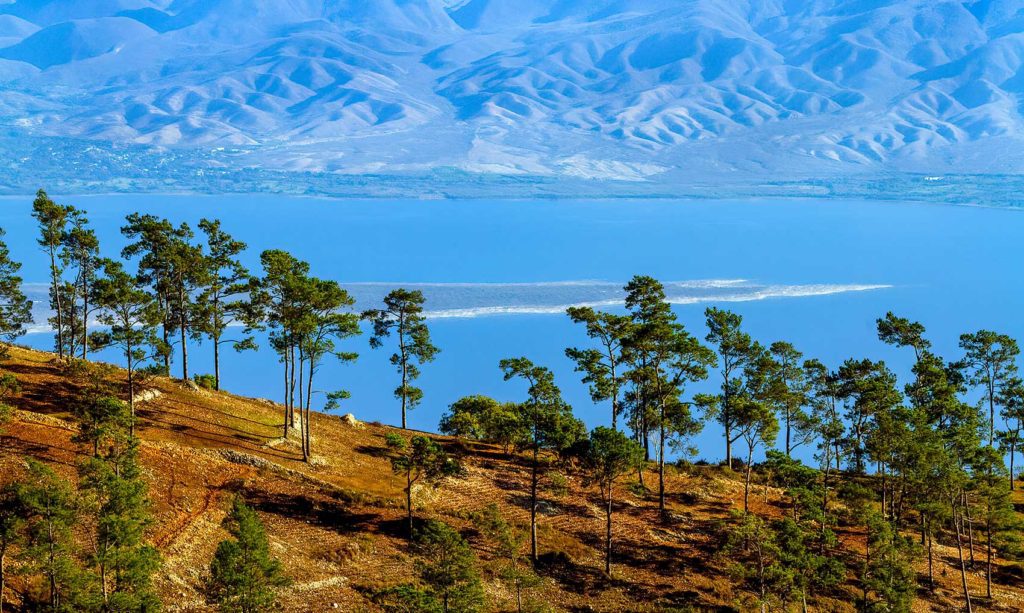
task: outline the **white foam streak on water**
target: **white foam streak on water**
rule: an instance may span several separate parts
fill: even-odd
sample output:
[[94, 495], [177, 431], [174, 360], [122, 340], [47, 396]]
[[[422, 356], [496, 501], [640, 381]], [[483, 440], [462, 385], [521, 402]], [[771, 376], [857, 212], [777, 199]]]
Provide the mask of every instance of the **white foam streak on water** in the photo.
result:
[[[821, 296], [844, 293], [887, 289], [893, 286], [880, 284], [867, 285], [817, 284], [788, 286], [780, 285], [769, 286], [755, 290], [723, 294], [696, 296], [676, 295], [667, 297], [668, 302], [675, 305], [686, 305], [721, 302], [744, 302], [778, 298], [795, 298]], [[457, 318], [469, 318], [504, 315], [528, 315], [561, 314], [571, 307], [584, 307], [599, 308], [622, 307], [625, 302], [621, 299], [571, 303], [553, 305], [503, 305], [469, 308], [434, 310], [426, 311], [427, 317], [434, 319]]]
[[[586, 306], [597, 309], [623, 308], [625, 294], [622, 281], [570, 281], [523, 283], [419, 283], [363, 282], [342, 284], [356, 300], [357, 310], [379, 306], [385, 294], [397, 287], [423, 291], [427, 305], [426, 316], [431, 319], [464, 319], [482, 317], [519, 315], [549, 315], [562, 314], [571, 306]], [[743, 302], [780, 298], [798, 298], [887, 289], [891, 285], [877, 284], [801, 284], [791, 285], [758, 283], [741, 279], [713, 279], [665, 282], [667, 300], [673, 305]], [[46, 284], [28, 284], [25, 289], [36, 302], [34, 313], [37, 323], [29, 329], [30, 333], [50, 332], [51, 328], [45, 323], [49, 313], [46, 307]]]

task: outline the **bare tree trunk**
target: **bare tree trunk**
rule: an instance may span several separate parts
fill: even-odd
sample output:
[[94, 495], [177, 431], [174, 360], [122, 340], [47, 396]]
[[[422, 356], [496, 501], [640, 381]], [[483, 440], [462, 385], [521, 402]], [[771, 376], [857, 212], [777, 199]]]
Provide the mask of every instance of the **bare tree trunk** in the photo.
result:
[[284, 430], [283, 437], [287, 439], [289, 427], [288, 401], [289, 403], [288, 384], [289, 361], [287, 349], [282, 352], [284, 370], [283, 368], [284, 375], [283, 379], [284, 387]]
[[533, 453], [533, 457], [531, 477], [531, 499], [530, 512], [531, 534], [531, 558], [536, 564], [538, 557], [537, 524], [536, 525], [537, 505], [538, 473], [538, 449], [535, 443]]
[[666, 516], [665, 499], [665, 436], [666, 432], [665, 423], [665, 418], [666, 420], [664, 401], [660, 402], [659, 438], [658, 461], [659, 467], [659, 512], [663, 520]]
[[185, 305], [185, 296], [184, 287], [179, 284], [179, 320], [181, 344], [183, 381], [189, 381], [188, 355], [187, 342], [187, 326], [188, 324]]
[[127, 350], [126, 355], [129, 399], [130, 417], [129, 431], [131, 437], [134, 437], [135, 427], [135, 402], [134, 379], [134, 366], [132, 356], [133, 351], [131, 341], [126, 343]]
[[733, 439], [732, 434], [731, 401], [729, 390], [729, 381], [733, 367], [729, 366], [723, 370], [723, 386], [722, 411], [722, 423], [724, 428], [724, 432], [726, 445], [726, 465], [731, 471], [733, 462], [732, 447]]
[[88, 288], [88, 281], [84, 278], [82, 291], [83, 299], [82, 332], [82, 356], [83, 360], [88, 360], [88, 321], [89, 311]]
[[109, 601], [107, 581], [106, 574], [106, 562], [100, 563], [100, 576], [101, 592], [103, 600], [105, 607]]
[[613, 499], [612, 484], [608, 483], [608, 495], [606, 517], [606, 543], [605, 572], [607, 577], [611, 578], [611, 559], [612, 537], [612, 525]]
[[725, 427], [726, 454], [725, 459], [726, 466], [731, 469], [732, 467], [732, 447], [731, 430], [731, 426], [726, 420]]
[[220, 375], [219, 344], [220, 346], [219, 334], [213, 338], [214, 364], [214, 387], [215, 391], [220, 391]]
[[975, 566], [973, 527], [973, 520], [971, 515], [969, 502], [965, 492], [963, 495], [963, 507], [965, 512], [969, 546], [969, 554], [970, 566], [973, 570]]
[[612, 408], [612, 424], [613, 430], [618, 430], [617, 425], [618, 411], [619, 413], [618, 405], [619, 383], [617, 382], [616, 371], [616, 363], [611, 348], [609, 350], [610, 377], [613, 382], [613, 387], [611, 400]]
[[992, 600], [992, 544], [991, 509], [989, 509], [987, 518], [986, 519], [986, 547], [987, 551], [986, 556], [986, 597]]
[[791, 457], [791, 412], [788, 405], [785, 410], [786, 431], [785, 434], [785, 450], [787, 457]]
[[312, 388], [314, 373], [314, 367], [312, 355], [309, 360], [309, 369], [307, 382], [306, 405], [306, 423], [305, 428], [306, 446], [309, 456], [312, 457], [311, 440], [311, 404]]
[[6, 574], [6, 544], [0, 546], [0, 613], [3, 613], [4, 595]]
[[650, 448], [650, 430], [647, 418], [646, 405], [645, 409], [641, 415], [641, 422], [640, 420], [644, 452], [644, 461], [649, 462], [651, 457]]
[[[827, 457], [829, 452], [825, 451], [826, 456], [825, 461], [825, 469], [823, 474], [822, 505], [821, 537], [819, 547], [819, 554], [824, 555], [826, 537], [827, 525], [828, 487], [828, 483], [831, 459]], [[824, 447], [827, 449], [827, 445]]]
[[56, 266], [56, 261], [55, 252], [56, 246], [51, 244], [49, 248], [53, 296], [57, 322], [57, 337], [58, 355], [62, 360], [64, 356], [64, 350], [63, 333], [64, 327], [63, 318], [64, 310], [61, 299], [58, 270]]
[[407, 407], [408, 385], [408, 358], [405, 333], [406, 329], [405, 315], [402, 312], [399, 316], [398, 327], [398, 335], [400, 350], [401, 372], [401, 419], [402, 429], [407, 429]]
[[294, 408], [295, 400], [295, 378], [296, 368], [295, 364], [296, 360], [295, 355], [295, 349], [294, 345], [290, 345], [289, 347], [291, 371], [289, 381], [289, 393], [288, 391], [289, 400], [288, 404], [289, 408], [289, 418], [291, 427], [295, 429], [295, 412]]
[[962, 521], [958, 516], [955, 502], [951, 499], [951, 504], [953, 515], [953, 520], [957, 538], [957, 547], [960, 566], [962, 587], [965, 600], [966, 608], [967, 613], [973, 612], [970, 594], [967, 582], [966, 568], [963, 551], [962, 538]]
[[934, 591], [935, 586], [933, 564], [933, 539], [929, 531], [927, 539], [928, 563], [928, 571], [929, 587], [930, 591]]
[[[302, 349], [300, 346], [298, 354], [298, 373], [297, 377], [298, 387], [298, 406], [301, 412], [305, 405], [305, 392], [304, 388], [305, 376], [305, 357]], [[300, 421], [302, 416], [300, 412]]]
[[1019, 427], [1018, 431], [1015, 435], [1014, 439], [1011, 438], [1009, 460], [1009, 472], [1010, 490], [1015, 491], [1015, 470], [1014, 465], [1016, 450], [1016, 436], [1019, 436]]
[[749, 488], [752, 469], [752, 463], [753, 445], [748, 445], [748, 455], [746, 465], [744, 485], [744, 515], [748, 514], [749, 504]]
[[407, 520], [408, 532], [410, 539], [413, 537], [413, 526], [412, 503], [411, 491], [412, 483], [412, 475], [411, 468], [407, 470], [407, 485], [406, 490], [407, 512]]

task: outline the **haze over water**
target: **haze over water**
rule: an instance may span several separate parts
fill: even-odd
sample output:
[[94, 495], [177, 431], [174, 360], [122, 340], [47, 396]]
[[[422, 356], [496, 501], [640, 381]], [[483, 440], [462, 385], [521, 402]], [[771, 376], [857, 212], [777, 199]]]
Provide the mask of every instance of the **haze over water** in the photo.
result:
[[[55, 200], [88, 210], [106, 256], [117, 256], [124, 242], [118, 231], [126, 213], [141, 211], [195, 224], [203, 215], [222, 219], [225, 229], [250, 245], [243, 261], [256, 272], [260, 250], [279, 247], [311, 263], [313, 275], [339, 280], [358, 301], [357, 309], [372, 308], [386, 291], [401, 286], [425, 291], [433, 339], [443, 352], [423, 369], [424, 403], [409, 416], [413, 428], [435, 431], [444, 407], [463, 395], [481, 393], [512, 401], [523, 397], [522, 385], [502, 382], [497, 361], [520, 354], [553, 368], [566, 397], [590, 427], [610, 420], [608, 404], [594, 405], [563, 352], [566, 346], [587, 344], [583, 331], [562, 314], [566, 305], [583, 303], [620, 311], [621, 287], [633, 274], [648, 274], [662, 279], [679, 318], [694, 335], [704, 337], [703, 310], [713, 303], [743, 314], [745, 328], [761, 341], [789, 340], [808, 357], [820, 358], [833, 368], [849, 357], [884, 359], [906, 380], [910, 356], [878, 342], [873, 323], [888, 310], [924, 322], [937, 351], [952, 360], [959, 334], [985, 327], [1024, 339], [1024, 299], [1020, 239], [1024, 234], [1024, 214], [1011, 210], [860, 201], [815, 200], [681, 201], [389, 201], [325, 200], [267, 196], [55, 196]], [[346, 349], [360, 352], [358, 363], [342, 366], [327, 361], [315, 382], [318, 390], [350, 389], [352, 397], [342, 409], [364, 420], [398, 423], [400, 409], [391, 394], [398, 382], [385, 349], [370, 350], [366, 335], [350, 340]], [[35, 299], [45, 298], [46, 260], [35, 244], [36, 230], [30, 215], [31, 196], [0, 199], [0, 225]], [[256, 353], [225, 352], [222, 370], [225, 389], [239, 394], [280, 399], [280, 366], [269, 348]], [[711, 424], [698, 439], [706, 460], [721, 456], [720, 432]], [[212, 371], [209, 346], [193, 346], [189, 362], [196, 373]], [[37, 331], [23, 341], [44, 350], [53, 346], [50, 334]], [[714, 376], [696, 392], [719, 382]]]

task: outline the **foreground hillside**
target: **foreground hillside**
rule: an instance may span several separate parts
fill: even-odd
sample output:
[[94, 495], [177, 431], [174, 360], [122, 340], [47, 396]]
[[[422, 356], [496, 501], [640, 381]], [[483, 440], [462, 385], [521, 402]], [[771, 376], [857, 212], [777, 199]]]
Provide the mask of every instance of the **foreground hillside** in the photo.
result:
[[[165, 560], [156, 584], [169, 611], [206, 610], [202, 582], [217, 543], [227, 535], [221, 526], [231, 496], [236, 493], [257, 510], [270, 536], [272, 550], [294, 583], [279, 594], [284, 609], [291, 611], [378, 611], [370, 597], [376, 589], [407, 582], [416, 574], [417, 556], [404, 538], [404, 479], [392, 475], [383, 438], [398, 429], [318, 414], [312, 415], [313, 462], [303, 463], [298, 439], [281, 439], [282, 409], [274, 403], [185, 387], [166, 378], [147, 382], [138, 411], [142, 458], [156, 519], [149, 536]], [[529, 595], [559, 611], [731, 610], [745, 600], [726, 572], [726, 561], [715, 555], [717, 523], [742, 506], [743, 481], [717, 467], [694, 467], [670, 471], [668, 482], [670, 520], [658, 519], [656, 496], [625, 486], [616, 507], [614, 579], [603, 578], [601, 538], [604, 523], [599, 494], [569, 471], [565, 492], [544, 492], [540, 527], [541, 583]], [[438, 437], [450, 452], [461, 454], [466, 475], [444, 480], [439, 487], [414, 490], [417, 517], [442, 519], [465, 533], [484, 571], [484, 589], [492, 610], [515, 610], [513, 596], [489, 570], [495, 552], [473, 528], [468, 516], [493, 501], [514, 522], [526, 522], [527, 464], [497, 448]], [[0, 483], [15, 479], [24, 471], [24, 457], [37, 457], [71, 480], [86, 450], [71, 440], [76, 428], [67, 408], [76, 388], [51, 354], [15, 348], [4, 369], [20, 379], [23, 393], [9, 401], [17, 410], [0, 440]], [[916, 611], [955, 611], [959, 606], [959, 577], [955, 544], [940, 540], [936, 545], [936, 594], [919, 592]], [[975, 610], [1024, 610], [1024, 576], [1019, 565], [999, 562], [994, 604], [977, 597]], [[753, 513], [776, 518], [787, 512], [781, 491], [758, 483], [751, 501]], [[819, 600], [819, 610], [849, 610], [860, 588], [851, 576], [846, 583]], [[841, 524], [837, 530], [847, 567], [854, 567], [863, 548], [863, 533]], [[968, 576], [973, 594], [984, 594], [984, 577], [980, 563]], [[1024, 498], [1014, 499], [1019, 510]]]

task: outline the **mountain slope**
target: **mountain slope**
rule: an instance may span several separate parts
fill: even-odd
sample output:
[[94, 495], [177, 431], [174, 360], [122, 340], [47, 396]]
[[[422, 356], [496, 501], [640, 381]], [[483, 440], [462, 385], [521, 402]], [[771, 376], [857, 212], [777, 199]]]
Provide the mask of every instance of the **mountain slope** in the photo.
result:
[[[144, 383], [146, 400], [138, 404], [141, 457], [156, 520], [148, 536], [164, 558], [156, 583], [167, 611], [205, 611], [203, 579], [218, 542], [227, 536], [220, 524], [233, 494], [241, 495], [267, 525], [271, 548], [294, 583], [280, 593], [284, 611], [379, 611], [370, 599], [374, 590], [411, 581], [422, 559], [404, 538], [403, 478], [392, 475], [384, 439], [387, 434], [414, 434], [374, 423], [355, 423], [313, 412], [313, 463], [302, 463], [298, 437], [280, 438], [282, 407], [271, 402], [185, 388], [171, 379], [155, 378]], [[565, 493], [545, 490], [541, 493], [539, 587], [528, 591], [529, 597], [563, 611], [732, 610], [753, 596], [731, 580], [727, 561], [714, 556], [720, 521], [742, 507], [743, 483], [738, 475], [713, 467], [692, 466], [685, 470], [668, 469], [666, 483], [669, 520], [659, 520], [656, 493], [631, 492], [623, 483], [615, 511], [615, 579], [604, 579], [601, 535], [605, 522], [597, 489], [585, 486], [579, 474], [568, 472]], [[495, 549], [472, 526], [469, 515], [494, 501], [507, 519], [523, 526], [528, 520], [529, 463], [496, 447], [437, 436], [449, 451], [461, 455], [466, 478], [446, 479], [438, 489], [415, 489], [416, 516], [445, 520], [467, 535], [482, 568], [486, 597], [496, 610], [514, 610], [514, 595], [499, 581]], [[76, 465], [90, 454], [87, 446], [71, 441], [77, 430], [67, 405], [84, 383], [60, 366], [53, 354], [14, 348], [3, 369], [18, 376], [24, 391], [9, 402], [18, 409], [0, 437], [0, 487], [23, 473], [25, 456], [41, 460], [72, 481], [77, 478]], [[935, 543], [937, 587], [933, 595], [921, 590], [914, 611], [956, 610], [959, 605], [959, 577], [955, 541], [944, 537]], [[1020, 565], [996, 560], [996, 601], [985, 610], [1015, 611], [1024, 606]], [[765, 486], [758, 472], [750, 501], [753, 513], [776, 519], [791, 512], [779, 489]], [[836, 553], [853, 569], [865, 547], [863, 529], [842, 522], [836, 529], [841, 545]], [[818, 610], [849, 611], [861, 588], [851, 574], [844, 585], [818, 597]], [[983, 564], [968, 573], [973, 594], [984, 593]], [[9, 596], [24, 588], [18, 577], [8, 580]], [[648, 485], [657, 481], [653, 464], [647, 474]], [[124, 373], [114, 369], [111, 381], [123, 382]], [[919, 577], [926, 577], [924, 559], [917, 562]]]
[[238, 147], [229, 167], [354, 173], [367, 171], [416, 172], [452, 166], [475, 172], [638, 179], [657, 177], [671, 181], [739, 171], [767, 176], [806, 177], [884, 168], [936, 172], [1013, 172], [1022, 166], [1016, 149], [1024, 129], [1020, 108], [1024, 74], [1024, 2], [1017, 0], [747, 0], [726, 3], [715, 0], [561, 0], [554, 2], [499, 0], [297, 0], [256, 4], [234, 0], [120, 0], [116, 2], [17, 0], [0, 6], [0, 124], [16, 135], [175, 147], [186, 152], [214, 146]]

